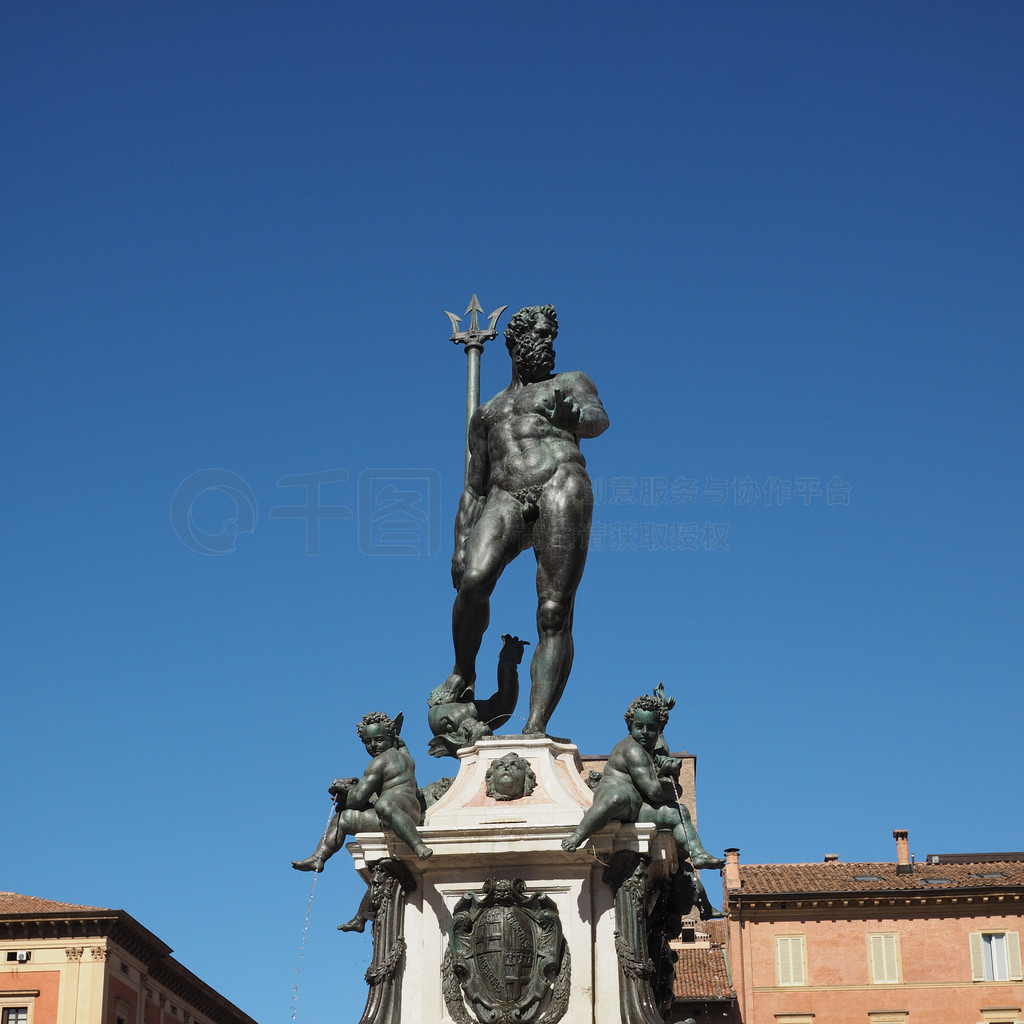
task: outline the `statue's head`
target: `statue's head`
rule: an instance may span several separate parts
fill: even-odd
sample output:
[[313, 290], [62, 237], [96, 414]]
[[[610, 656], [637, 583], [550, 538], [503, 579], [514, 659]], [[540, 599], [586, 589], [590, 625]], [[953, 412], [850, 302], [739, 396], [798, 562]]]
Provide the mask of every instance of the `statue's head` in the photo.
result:
[[625, 721], [633, 739], [650, 752], [654, 751], [661, 733], [669, 718], [668, 710], [665, 704], [654, 696], [642, 695], [630, 703], [625, 714]]
[[511, 317], [505, 331], [506, 345], [520, 379], [526, 383], [542, 380], [549, 377], [554, 368], [555, 354], [553, 342], [558, 332], [557, 318], [554, 307], [550, 305], [525, 307]]
[[488, 797], [501, 801], [513, 800], [530, 795], [536, 786], [536, 777], [527, 760], [512, 752], [492, 761], [485, 775], [486, 793]]
[[427, 747], [430, 755], [435, 757], [456, 756], [458, 748], [471, 746], [484, 736], [491, 734], [491, 729], [479, 720], [475, 703], [471, 701], [452, 701], [450, 693], [439, 687], [428, 697], [428, 724], [434, 736]]
[[370, 712], [365, 715], [357, 725], [357, 731], [368, 752], [374, 757], [390, 748], [402, 744], [398, 734], [402, 716], [393, 721], [389, 716], [381, 712]]

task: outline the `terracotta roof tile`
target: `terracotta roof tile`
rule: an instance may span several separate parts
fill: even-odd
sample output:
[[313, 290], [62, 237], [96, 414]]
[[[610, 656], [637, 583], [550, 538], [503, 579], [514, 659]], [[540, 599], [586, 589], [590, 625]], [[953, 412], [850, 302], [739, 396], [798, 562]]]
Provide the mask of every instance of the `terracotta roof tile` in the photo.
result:
[[0, 914], [50, 914], [66, 912], [82, 912], [109, 911], [109, 908], [105, 908], [59, 902], [11, 892], [0, 892]]
[[743, 896], [777, 894], [874, 892], [893, 890], [923, 892], [935, 892], [953, 889], [1004, 889], [1024, 886], [1024, 862], [1017, 861], [931, 864], [918, 862], [911, 873], [897, 874], [895, 863], [848, 863], [836, 861], [807, 864], [781, 864], [739, 865]]
[[732, 999], [736, 996], [730, 986], [724, 948], [721, 943], [713, 942], [710, 948], [685, 946], [681, 949], [676, 948], [678, 959], [675, 965], [674, 993], [676, 1001], [719, 999]]

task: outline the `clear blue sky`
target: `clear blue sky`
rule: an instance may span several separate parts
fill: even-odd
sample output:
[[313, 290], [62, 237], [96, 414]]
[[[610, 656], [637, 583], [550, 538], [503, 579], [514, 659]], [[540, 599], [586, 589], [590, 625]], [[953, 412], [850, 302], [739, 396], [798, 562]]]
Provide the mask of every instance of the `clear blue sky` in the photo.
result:
[[[426, 756], [425, 696], [450, 670], [450, 531], [461, 485], [465, 361], [442, 311], [554, 302], [559, 312], [558, 366], [590, 373], [613, 420], [609, 432], [583, 446], [604, 499], [576, 613], [576, 666], [552, 727], [588, 752], [607, 751], [621, 735], [624, 704], [660, 681], [681, 701], [667, 733], [673, 747], [698, 753], [699, 824], [709, 849], [739, 846], [744, 862], [891, 859], [893, 827], [909, 828], [913, 852], [1024, 849], [1020, 795], [1022, 508], [1023, 7], [1018, 3], [623, 3], [11, 2], [0, 13], [3, 119], [2, 430], [3, 436], [2, 889], [125, 909], [165, 939], [188, 966], [265, 1024], [287, 1019], [310, 878], [290, 870], [326, 822], [328, 780], [361, 771], [366, 759], [353, 725], [365, 710], [403, 711], [422, 784], [450, 769]], [[337, 934], [361, 893], [345, 855], [332, 862], [317, 886], [299, 1001], [299, 1021], [360, 1009], [370, 938]], [[255, 524], [223, 555], [197, 554], [171, 524], [177, 488], [208, 468], [236, 475], [255, 503]], [[482, 663], [493, 663], [504, 630], [535, 638], [530, 555], [501, 584]], [[407, 556], [372, 516], [387, 489], [433, 488]], [[281, 478], [335, 471], [320, 497], [341, 514], [319, 524], [318, 554], [307, 554], [306, 521], [279, 515], [304, 497]], [[235, 506], [225, 492], [206, 491], [190, 505], [197, 528], [217, 534]], [[484, 352], [483, 395], [507, 384], [508, 359], [499, 341]]]

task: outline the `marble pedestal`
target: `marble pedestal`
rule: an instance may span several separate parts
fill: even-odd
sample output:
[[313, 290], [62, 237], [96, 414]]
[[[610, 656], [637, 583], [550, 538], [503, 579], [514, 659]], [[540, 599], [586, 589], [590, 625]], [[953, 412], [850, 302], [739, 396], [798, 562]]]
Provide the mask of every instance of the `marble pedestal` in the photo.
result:
[[[563, 1024], [620, 1024], [632, 1015], [621, 1010], [620, 989], [624, 983], [615, 937], [625, 933], [621, 898], [617, 912], [615, 891], [603, 878], [607, 865], [619, 851], [633, 851], [645, 858], [647, 879], [667, 878], [677, 867], [676, 847], [669, 833], [657, 833], [653, 824], [611, 824], [573, 853], [562, 851], [561, 842], [576, 826], [592, 801], [576, 746], [544, 739], [497, 735], [460, 751], [458, 776], [448, 791], [427, 812], [419, 833], [434, 855], [423, 862], [391, 834], [360, 832], [348, 846], [358, 871], [369, 880], [374, 863], [396, 858], [412, 877], [415, 887], [404, 893], [400, 936], [405, 954], [393, 973], [392, 1011], [362, 1019], [366, 1024], [465, 1024], [466, 1014], [452, 1015], [442, 992], [442, 968], [455, 906], [467, 892], [482, 893], [486, 881], [523, 879], [528, 893], [545, 893], [555, 904], [571, 960], [568, 1001]], [[538, 781], [531, 795], [503, 802], [486, 795], [485, 775], [491, 762], [512, 752], [528, 761]]]

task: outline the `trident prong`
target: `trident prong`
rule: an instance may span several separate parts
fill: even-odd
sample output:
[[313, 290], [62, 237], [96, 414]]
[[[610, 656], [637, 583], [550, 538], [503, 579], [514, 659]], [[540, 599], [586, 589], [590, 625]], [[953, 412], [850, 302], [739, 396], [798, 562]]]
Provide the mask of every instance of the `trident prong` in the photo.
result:
[[469, 449], [468, 442], [470, 421], [479, 403], [480, 358], [485, 342], [498, 336], [497, 321], [509, 306], [503, 306], [495, 310], [488, 316], [488, 327], [484, 331], [479, 328], [478, 315], [484, 312], [474, 292], [464, 315], [469, 315], [470, 319], [468, 330], [462, 331], [458, 329], [463, 319], [448, 311], [444, 311], [451, 322], [452, 330], [451, 341], [456, 344], [464, 344], [467, 357], [466, 441], [465, 468], [468, 479], [469, 459]]
[[497, 320], [508, 307], [507, 304], [493, 311], [488, 318], [488, 331], [492, 332], [496, 335], [496, 329], [495, 329]]
[[453, 313], [448, 311], [444, 311], [446, 316], [450, 319], [453, 333], [451, 340], [456, 343], [458, 343], [457, 333], [458, 335], [458, 326], [461, 322], [461, 318], [457, 316]]
[[470, 315], [470, 331], [475, 332], [479, 331], [477, 314], [483, 312], [482, 308], [475, 293], [474, 292], [465, 313]]

